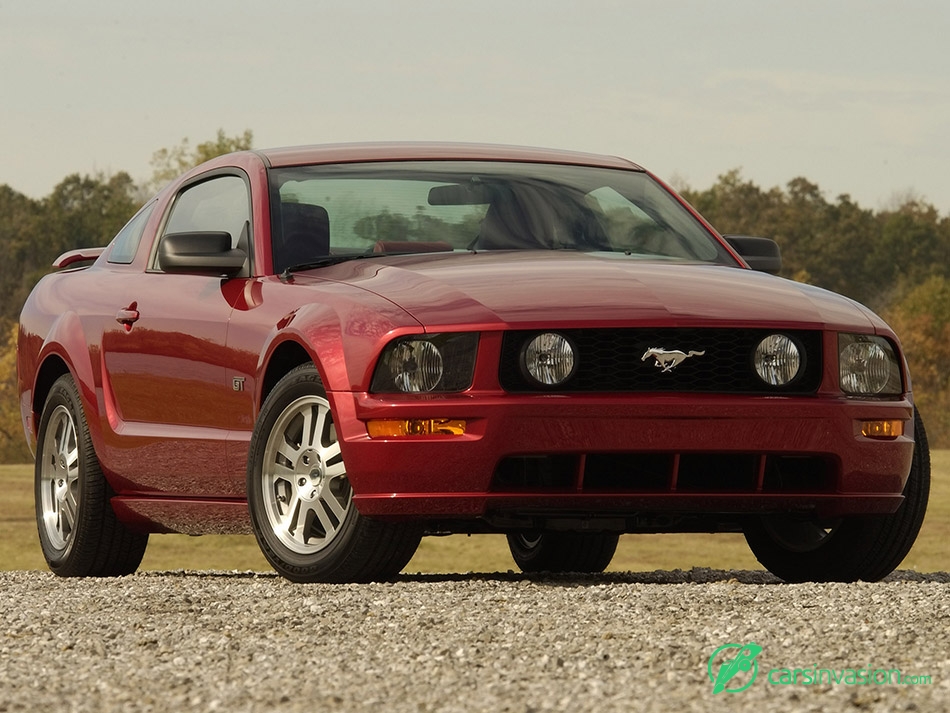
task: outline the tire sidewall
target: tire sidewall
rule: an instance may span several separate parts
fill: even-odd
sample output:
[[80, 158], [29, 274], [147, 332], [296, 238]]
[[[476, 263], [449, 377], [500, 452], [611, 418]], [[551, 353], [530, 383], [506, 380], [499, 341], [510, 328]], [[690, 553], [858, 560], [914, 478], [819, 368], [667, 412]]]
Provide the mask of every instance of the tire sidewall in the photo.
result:
[[507, 537], [511, 554], [517, 565], [524, 571], [534, 571], [539, 565], [545, 567], [547, 562], [539, 563], [539, 559], [543, 559], [546, 551], [545, 546], [545, 540], [547, 536], [545, 533], [525, 532], [527, 533], [513, 533]]
[[[65, 376], [56, 381], [48, 395], [42, 412], [38, 432], [38, 448], [34, 468], [34, 497], [37, 528], [42, 550], [50, 569], [56, 573], [69, 569], [71, 562], [71, 555], [81, 546], [76, 542], [84, 536], [79, 524], [84, 522], [90, 506], [87, 495], [88, 464], [86, 455], [89, 436], [81, 402], [71, 377]], [[43, 522], [42, 487], [42, 471], [47, 454], [44, 450], [46, 443], [50, 422], [54, 413], [59, 406], [64, 406], [72, 417], [76, 433], [79, 471], [77, 505], [74, 522], [74, 529], [63, 549], [55, 547], [50, 540]]]

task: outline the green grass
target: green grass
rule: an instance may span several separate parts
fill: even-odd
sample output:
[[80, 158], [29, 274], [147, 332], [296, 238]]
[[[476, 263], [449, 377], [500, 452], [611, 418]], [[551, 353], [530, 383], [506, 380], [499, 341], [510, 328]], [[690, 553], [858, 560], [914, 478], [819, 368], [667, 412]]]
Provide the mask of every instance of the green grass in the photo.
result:
[[[673, 535], [624, 535], [610, 569], [614, 571], [650, 571], [658, 569], [688, 569], [696, 566], [726, 569], [761, 569], [749, 551], [742, 536], [731, 534], [677, 534]], [[218, 536], [152, 535], [141, 569], [153, 570], [198, 569], [266, 571], [270, 568], [259, 552], [253, 536]], [[5, 496], [0, 502], [0, 570], [45, 569], [34, 521], [31, 465], [0, 465], [0, 488]], [[425, 538], [405, 572], [417, 573], [497, 572], [515, 568], [502, 535], [453, 536]], [[916, 544], [899, 568], [926, 572], [950, 569], [950, 499], [950, 451], [933, 451], [933, 477], [929, 510]]]

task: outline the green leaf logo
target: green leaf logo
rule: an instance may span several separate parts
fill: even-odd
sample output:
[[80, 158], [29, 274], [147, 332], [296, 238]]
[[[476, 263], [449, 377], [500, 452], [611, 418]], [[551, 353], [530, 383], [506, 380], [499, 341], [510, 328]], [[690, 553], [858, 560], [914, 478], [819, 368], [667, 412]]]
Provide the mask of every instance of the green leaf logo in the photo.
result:
[[[762, 647], [751, 642], [744, 645], [730, 643], [719, 647], [712, 653], [707, 664], [707, 672], [710, 680], [713, 684], [713, 695], [724, 691], [728, 693], [737, 693], [745, 690], [751, 686], [758, 674], [758, 664], [755, 658], [762, 651]], [[751, 672], [751, 675], [740, 675]], [[733, 686], [729, 687], [731, 681]]]

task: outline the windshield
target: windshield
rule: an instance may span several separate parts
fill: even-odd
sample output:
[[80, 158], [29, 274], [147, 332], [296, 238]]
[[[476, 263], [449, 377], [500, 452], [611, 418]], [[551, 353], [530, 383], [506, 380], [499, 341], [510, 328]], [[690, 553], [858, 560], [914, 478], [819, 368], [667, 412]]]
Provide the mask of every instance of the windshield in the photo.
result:
[[651, 177], [643, 172], [566, 165], [471, 161], [422, 161], [323, 165], [271, 169], [274, 262], [276, 271], [358, 257], [427, 252], [522, 250], [573, 250], [597, 253], [609, 257], [736, 264], [691, 213]]

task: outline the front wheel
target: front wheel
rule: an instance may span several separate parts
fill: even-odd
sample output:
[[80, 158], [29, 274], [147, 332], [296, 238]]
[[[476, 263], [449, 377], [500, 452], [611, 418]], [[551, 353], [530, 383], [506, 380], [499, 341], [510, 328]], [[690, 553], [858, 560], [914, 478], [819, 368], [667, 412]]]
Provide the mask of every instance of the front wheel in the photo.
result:
[[35, 472], [35, 510], [41, 548], [51, 571], [60, 576], [118, 576], [134, 573], [144, 556], [149, 535], [129, 531], [116, 517], [110, 503], [113, 492], [104, 477], [90, 437], [78, 390], [71, 376], [65, 374], [54, 383], [47, 397], [39, 423]]
[[310, 363], [292, 370], [276, 385], [264, 403], [251, 440], [247, 476], [247, 494], [252, 525], [262, 553], [278, 573], [294, 582], [365, 582], [393, 577], [408, 563], [420, 542], [422, 529], [414, 523], [390, 523], [361, 517], [354, 504], [331, 409], [316, 368]]
[[929, 496], [930, 480], [930, 456], [926, 433], [920, 415], [915, 411], [915, 449], [911, 468], [904, 490], [904, 500], [893, 514], [870, 516], [855, 516], [829, 521], [820, 521], [789, 515], [760, 517], [746, 524], [745, 536], [751, 550], [761, 564], [772, 573], [788, 582], [830, 582], [877, 581], [886, 576], [898, 566], [912, 547], [923, 521]]
[[513, 533], [506, 536], [512, 557], [523, 572], [538, 572], [545, 571], [559, 573], [569, 572], [596, 573], [604, 571], [613, 557], [619, 540], [619, 535], [615, 533], [601, 532], [544, 531], [538, 532]]

